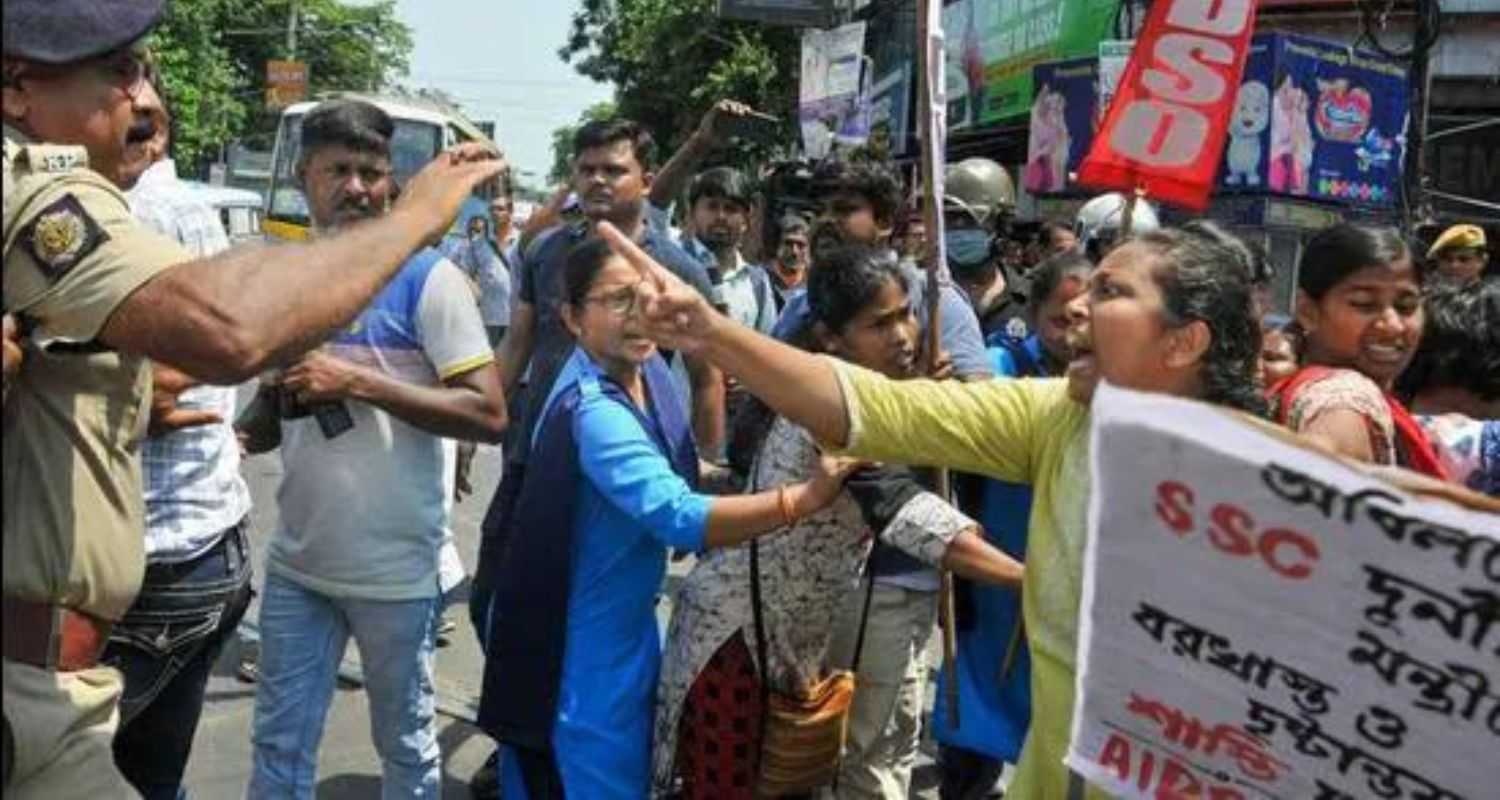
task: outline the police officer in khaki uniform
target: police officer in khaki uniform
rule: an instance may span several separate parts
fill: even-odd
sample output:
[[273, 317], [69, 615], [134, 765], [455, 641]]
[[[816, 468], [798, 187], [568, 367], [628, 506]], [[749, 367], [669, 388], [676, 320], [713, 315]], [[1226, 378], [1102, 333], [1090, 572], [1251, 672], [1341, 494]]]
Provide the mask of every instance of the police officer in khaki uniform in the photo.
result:
[[4, 413], [3, 492], [4, 796], [11, 799], [135, 797], [114, 766], [110, 746], [121, 682], [118, 672], [96, 665], [112, 623], [130, 606], [143, 575], [143, 503], [137, 446], [146, 425], [153, 359], [208, 381], [233, 384], [296, 356], [352, 320], [414, 250], [439, 237], [476, 186], [503, 170], [504, 161], [475, 147], [454, 148], [407, 182], [400, 201], [383, 218], [307, 244], [243, 248], [196, 262], [175, 243], [135, 225], [122, 194], [147, 166], [156, 98], [149, 79], [149, 56], [137, 43], [161, 17], [164, 0], [6, 0], [3, 27], [4, 207], [3, 303], [5, 315], [16, 315], [25, 349], [24, 365], [9, 383]]

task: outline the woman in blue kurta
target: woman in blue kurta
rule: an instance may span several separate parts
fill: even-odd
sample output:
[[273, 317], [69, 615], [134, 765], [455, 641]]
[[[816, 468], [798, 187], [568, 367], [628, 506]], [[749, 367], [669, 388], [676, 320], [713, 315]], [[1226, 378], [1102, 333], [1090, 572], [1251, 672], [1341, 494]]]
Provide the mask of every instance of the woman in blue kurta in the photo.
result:
[[[960, 614], [956, 663], [959, 703], [957, 726], [944, 699], [954, 675], [945, 669], [940, 677], [932, 724], [940, 748], [941, 800], [978, 800], [989, 796], [1006, 763], [1016, 762], [1031, 720], [1030, 659], [1021, 625], [1020, 592], [1009, 588], [961, 581], [966, 601]], [[1068, 303], [1084, 291], [1092, 264], [1082, 255], [1067, 252], [1045, 260], [1035, 271], [1027, 313], [1032, 335], [1024, 339], [1006, 338], [1002, 332], [990, 338], [989, 354], [996, 374], [1005, 377], [1044, 377], [1061, 373], [1069, 358], [1066, 340]], [[988, 541], [1016, 559], [1024, 561], [1027, 529], [1032, 503], [1031, 486], [975, 477], [969, 482], [964, 511], [978, 518]]]
[[598, 239], [579, 244], [566, 261], [563, 318], [579, 344], [552, 386], [534, 436], [524, 475], [506, 476], [515, 483], [507, 509], [485, 521], [503, 541], [493, 577], [495, 591], [479, 724], [504, 744], [502, 795], [508, 798], [641, 798], [648, 793], [652, 718], [660, 657], [660, 639], [654, 614], [655, 596], [664, 578], [667, 547], [691, 550], [736, 544], [786, 525], [828, 504], [838, 494], [846, 466], [826, 460], [813, 480], [754, 495], [714, 498], [695, 492], [699, 463], [688, 426], [686, 404], [652, 342], [637, 331], [635, 314], [641, 275]]

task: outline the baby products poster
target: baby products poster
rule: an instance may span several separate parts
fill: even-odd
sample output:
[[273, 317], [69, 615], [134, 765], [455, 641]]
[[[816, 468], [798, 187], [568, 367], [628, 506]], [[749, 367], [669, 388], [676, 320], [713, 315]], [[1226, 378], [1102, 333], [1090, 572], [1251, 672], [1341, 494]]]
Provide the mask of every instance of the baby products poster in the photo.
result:
[[1365, 206], [1394, 206], [1402, 175], [1409, 97], [1407, 76], [1400, 64], [1373, 53], [1304, 37], [1266, 34], [1254, 37], [1231, 122], [1219, 183], [1222, 189], [1295, 196]]

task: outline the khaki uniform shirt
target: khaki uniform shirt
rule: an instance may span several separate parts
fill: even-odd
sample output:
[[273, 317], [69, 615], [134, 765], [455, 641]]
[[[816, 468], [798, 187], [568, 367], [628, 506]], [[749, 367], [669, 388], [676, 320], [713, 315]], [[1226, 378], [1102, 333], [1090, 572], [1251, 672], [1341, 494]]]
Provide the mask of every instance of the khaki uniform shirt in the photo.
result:
[[148, 418], [151, 373], [145, 357], [113, 351], [94, 341], [111, 314], [130, 294], [163, 269], [192, 259], [178, 244], [136, 224], [120, 190], [88, 167], [84, 148], [35, 143], [7, 126], [4, 130], [4, 239], [3, 298], [5, 311], [17, 315], [27, 340], [27, 356], [3, 412], [3, 589], [6, 596], [64, 605], [114, 622], [130, 607], [144, 574], [144, 511], [139, 446]]

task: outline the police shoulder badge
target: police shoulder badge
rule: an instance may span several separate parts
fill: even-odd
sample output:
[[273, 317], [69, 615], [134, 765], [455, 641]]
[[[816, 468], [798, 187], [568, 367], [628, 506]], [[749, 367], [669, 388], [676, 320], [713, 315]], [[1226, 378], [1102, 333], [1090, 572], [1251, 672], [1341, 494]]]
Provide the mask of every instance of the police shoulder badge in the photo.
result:
[[32, 171], [46, 173], [65, 173], [88, 166], [87, 150], [80, 146], [40, 144], [33, 144], [23, 147], [26, 166]]
[[103, 242], [108, 240], [108, 236], [90, 216], [75, 196], [68, 194], [48, 206], [35, 216], [21, 235], [41, 269], [52, 280], [59, 279]]

